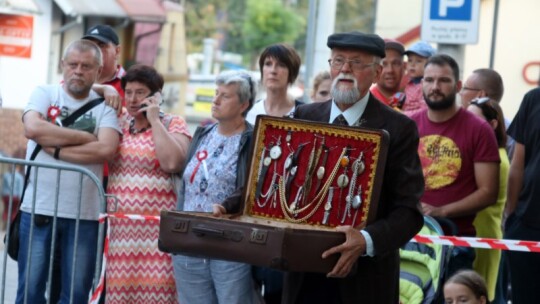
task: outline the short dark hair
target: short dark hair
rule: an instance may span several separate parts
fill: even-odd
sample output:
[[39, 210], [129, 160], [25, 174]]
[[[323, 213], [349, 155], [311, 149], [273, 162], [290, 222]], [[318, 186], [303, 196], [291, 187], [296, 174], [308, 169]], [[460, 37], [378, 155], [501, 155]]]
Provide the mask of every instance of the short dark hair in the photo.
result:
[[479, 88], [485, 91], [488, 97], [489, 97], [497, 102], [500, 102], [504, 93], [504, 87], [502, 78], [499, 73], [492, 69], [484, 68], [473, 70], [473, 74], [476, 74], [479, 78], [478, 84]]
[[426, 67], [429, 65], [445, 66], [446, 65], [450, 66], [453, 72], [454, 77], [456, 82], [460, 80], [459, 75], [459, 67], [457, 63], [451, 56], [444, 54], [438, 54], [429, 58], [425, 66]]
[[261, 79], [263, 79], [263, 69], [266, 58], [271, 57], [282, 63], [287, 67], [289, 72], [288, 79], [288, 84], [293, 84], [298, 76], [301, 63], [301, 59], [298, 53], [291, 46], [281, 43], [277, 43], [269, 46], [264, 49], [260, 56], [259, 61], [259, 66], [261, 75]]
[[122, 78], [121, 81], [121, 86], [123, 90], [125, 90], [126, 84], [130, 82], [139, 82], [147, 86], [152, 92], [161, 91], [163, 87], [164, 83], [164, 78], [154, 67], [146, 65], [141, 64], [137, 64], [130, 67]]

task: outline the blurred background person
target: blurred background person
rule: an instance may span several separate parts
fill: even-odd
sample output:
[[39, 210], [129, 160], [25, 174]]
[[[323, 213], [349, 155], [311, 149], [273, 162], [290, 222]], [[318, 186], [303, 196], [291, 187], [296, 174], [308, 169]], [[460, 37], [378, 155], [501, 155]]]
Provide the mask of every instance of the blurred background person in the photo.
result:
[[484, 304], [489, 303], [487, 299], [487, 291], [485, 282], [479, 274], [471, 270], [464, 270], [456, 273], [445, 282], [444, 287], [444, 299], [446, 304], [468, 303], [473, 304]]
[[[3, 202], [4, 210], [3, 208], [2, 223], [2, 230], [6, 230], [6, 225], [10, 223], [15, 217], [19, 209], [19, 205], [21, 196], [23, 191], [24, 181], [24, 167], [18, 164], [13, 171], [11, 166], [5, 166], [5, 170], [2, 176], [3, 176], [1, 191]], [[24, 149], [19, 149], [14, 153], [13, 158], [24, 159], [26, 153], [25, 153]], [[11, 215], [11, 219], [8, 219], [10, 197], [12, 197]]]
[[381, 60], [382, 72], [375, 85], [374, 84], [370, 89], [371, 94], [380, 101], [389, 106], [395, 109], [401, 109], [401, 108], [405, 101], [405, 94], [399, 90], [405, 70], [405, 65], [403, 57], [405, 52], [403, 44], [396, 40], [392, 39], [385, 39], [385, 57]]
[[332, 82], [330, 74], [328, 71], [321, 71], [314, 77], [313, 82], [313, 87], [311, 91], [311, 98], [313, 102], [323, 102], [331, 99], [330, 93], [331, 89]]
[[289, 87], [294, 84], [299, 72], [301, 61], [300, 57], [296, 51], [290, 46], [283, 44], [274, 44], [267, 47], [261, 54], [259, 60], [259, 65], [262, 84], [265, 88], [266, 96], [264, 99], [257, 101], [247, 115], [246, 120], [252, 124], [254, 124], [257, 116], [262, 114], [279, 117], [290, 115], [294, 110], [297, 105], [303, 103], [294, 99], [288, 92]]
[[[236, 213], [240, 211], [242, 189], [248, 174], [248, 164], [249, 145], [253, 127], [245, 120], [245, 116], [252, 106], [255, 94], [255, 85], [248, 73], [244, 71], [226, 71], [218, 75], [216, 79], [217, 88], [212, 107], [212, 116], [218, 122], [206, 127], [199, 127], [195, 132], [181, 176], [177, 209], [181, 211], [211, 212], [216, 216], [228, 213]], [[174, 272], [180, 303], [198, 304], [231, 303], [253, 303], [255, 296], [250, 265], [243, 263], [178, 255], [173, 255]]]
[[[109, 208], [116, 205], [116, 212], [123, 214], [133, 214], [151, 216], [159, 215], [162, 209], [175, 210], [177, 196], [175, 192], [174, 174], [180, 171], [181, 165], [185, 160], [190, 138], [185, 121], [180, 117], [161, 112], [159, 106], [162, 100], [161, 92], [164, 82], [163, 77], [152, 67], [144, 65], [133, 65], [122, 79], [122, 88], [125, 92], [126, 107], [120, 118], [120, 124], [123, 136], [116, 155], [110, 165], [109, 183], [107, 192], [118, 199], [117, 203], [109, 201]], [[109, 218], [110, 237], [107, 270], [106, 303], [177, 303], [176, 292], [172, 263], [170, 255], [159, 251], [157, 245], [159, 233], [159, 221], [136, 221], [129, 219]]]
[[[501, 161], [499, 169], [499, 190], [496, 204], [490, 206], [478, 212], [473, 222], [478, 237], [501, 239], [503, 235], [501, 227], [503, 211], [506, 202], [508, 173], [510, 164], [506, 150], [506, 135], [503, 112], [498, 103], [488, 97], [473, 99], [469, 104], [468, 111], [487, 121], [494, 130], [499, 148], [499, 154]], [[501, 250], [482, 249], [476, 248], [475, 250], [476, 256], [473, 265], [473, 269], [481, 275], [486, 282], [490, 302], [494, 300], [501, 256]]]

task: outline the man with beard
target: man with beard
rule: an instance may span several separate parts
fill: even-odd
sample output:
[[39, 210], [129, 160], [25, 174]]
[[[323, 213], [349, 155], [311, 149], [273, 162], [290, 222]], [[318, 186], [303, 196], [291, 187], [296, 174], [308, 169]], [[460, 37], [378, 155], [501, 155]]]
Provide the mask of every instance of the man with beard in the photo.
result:
[[[454, 59], [447, 55], [442, 54], [430, 57], [426, 64], [422, 84], [424, 97], [428, 108], [413, 115], [412, 119], [417, 123], [420, 139], [418, 151], [422, 164], [425, 182], [425, 191], [421, 201], [422, 210], [424, 214], [436, 217], [449, 218], [456, 224], [459, 236], [475, 236], [473, 220], [477, 212], [496, 203], [499, 183], [499, 154], [495, 134], [490, 125], [458, 105], [456, 101], [456, 94], [463, 88], [459, 76], [459, 68]], [[471, 268], [474, 257], [474, 249], [458, 247], [459, 258], [453, 260], [450, 271], [454, 271], [458, 268]]]
[[414, 236], [422, 226], [423, 218], [417, 206], [424, 187], [420, 162], [417, 154], [418, 136], [416, 127], [413, 121], [380, 102], [369, 93], [370, 86], [378, 80], [382, 69], [380, 62], [385, 56], [385, 43], [379, 36], [357, 32], [348, 32], [329, 35], [327, 44], [331, 51], [330, 67], [332, 80], [332, 100], [299, 106], [295, 112], [295, 118], [361, 127], [384, 129], [389, 132], [390, 138], [380, 200], [372, 203], [377, 204], [377, 214], [375, 220], [359, 231], [350, 226], [337, 227], [336, 231], [344, 233], [346, 237], [345, 243], [329, 249], [323, 253], [323, 258], [339, 253], [340, 258], [331, 272], [327, 274], [309, 273], [286, 273], [283, 296], [283, 303], [398, 303], [399, 273], [399, 248]]
[[397, 109], [401, 109], [405, 101], [405, 94], [399, 91], [405, 69], [405, 65], [403, 57], [405, 52], [405, 48], [399, 41], [392, 39], [385, 39], [385, 56], [381, 61], [382, 68], [381, 75], [375, 86], [371, 87], [370, 91], [377, 99], [391, 107]]
[[[58, 184], [55, 177], [58, 172], [54, 169], [40, 168], [36, 179], [30, 177], [21, 207], [20, 232], [20, 246], [18, 256], [18, 278], [17, 303], [45, 303], [49, 267], [49, 253], [55, 256], [55, 268], [60, 270], [59, 277], [53, 276], [53, 281], [62, 281], [61, 287], [53, 285], [49, 297], [59, 295], [59, 303], [68, 303], [72, 292], [72, 303], [84, 303], [88, 301], [88, 295], [91, 288], [96, 259], [98, 228], [99, 200], [97, 188], [89, 178], [82, 178], [78, 172], [62, 171]], [[100, 96], [90, 89], [97, 79], [102, 68], [102, 56], [99, 47], [91, 41], [80, 40], [70, 43], [64, 52], [61, 64], [63, 73], [63, 84], [38, 86], [33, 92], [23, 115], [25, 136], [29, 139], [27, 149], [27, 160], [36, 152], [35, 161], [58, 165], [79, 165], [91, 171], [98, 177], [102, 176], [103, 162], [113, 157], [118, 147], [120, 131], [115, 110], [102, 102], [89, 109], [69, 126], [62, 126], [60, 121]], [[56, 241], [55, 249], [50, 247], [53, 237]], [[76, 258], [76, 272], [73, 267]], [[82, 189], [79, 183], [80, 178], [82, 182]], [[57, 214], [57, 220], [52, 219]]]

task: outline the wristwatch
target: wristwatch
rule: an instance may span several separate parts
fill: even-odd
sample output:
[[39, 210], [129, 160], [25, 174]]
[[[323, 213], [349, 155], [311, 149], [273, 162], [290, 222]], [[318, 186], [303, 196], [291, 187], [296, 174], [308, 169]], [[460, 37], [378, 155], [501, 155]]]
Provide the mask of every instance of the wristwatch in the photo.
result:
[[54, 153], [53, 157], [55, 157], [53, 158], [57, 160], [59, 159], [59, 155], [61, 147], [57, 146], [58, 147], [55, 147]]

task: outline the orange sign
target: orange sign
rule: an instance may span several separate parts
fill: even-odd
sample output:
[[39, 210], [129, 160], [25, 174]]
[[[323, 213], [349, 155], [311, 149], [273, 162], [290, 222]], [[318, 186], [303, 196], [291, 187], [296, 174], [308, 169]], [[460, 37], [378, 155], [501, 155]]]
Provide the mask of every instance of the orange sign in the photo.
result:
[[33, 35], [33, 17], [31, 16], [10, 15], [4, 14], [0, 14], [0, 55], [26, 58], [30, 58], [31, 54]]

